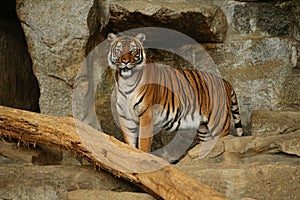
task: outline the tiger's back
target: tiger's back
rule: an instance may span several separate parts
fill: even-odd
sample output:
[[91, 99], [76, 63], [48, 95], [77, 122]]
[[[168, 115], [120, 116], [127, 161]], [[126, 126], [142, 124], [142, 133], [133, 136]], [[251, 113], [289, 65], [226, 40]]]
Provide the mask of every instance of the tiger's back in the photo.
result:
[[[230, 114], [232, 106], [237, 105], [236, 95], [231, 85], [226, 81], [219, 77], [204, 72], [188, 69], [178, 69], [167, 67], [157, 67], [148, 60], [147, 66], [144, 70], [145, 80], [140, 82], [140, 84], [133, 95], [136, 98], [129, 101], [134, 102], [138, 102], [132, 107], [139, 108], [135, 111], [135, 115], [140, 116], [144, 113], [146, 109], [153, 109], [153, 114], [154, 126], [159, 129], [164, 129], [168, 131], [175, 131], [181, 129], [192, 129], [197, 130], [200, 124], [206, 125], [209, 131], [202, 140], [205, 141], [205, 137], [214, 138], [218, 136], [226, 136], [229, 132], [231, 115]], [[234, 118], [236, 119], [238, 135], [241, 135], [241, 126], [238, 111], [238, 107], [234, 107]], [[156, 77], [147, 75], [152, 74], [155, 72]]]

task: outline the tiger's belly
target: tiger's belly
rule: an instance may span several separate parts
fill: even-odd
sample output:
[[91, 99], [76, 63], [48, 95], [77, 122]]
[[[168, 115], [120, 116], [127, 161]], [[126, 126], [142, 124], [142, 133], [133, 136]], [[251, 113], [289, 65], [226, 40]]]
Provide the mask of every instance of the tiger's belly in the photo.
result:
[[178, 119], [175, 118], [176, 114], [170, 114], [169, 118], [167, 120], [166, 113], [165, 113], [161, 115], [156, 115], [154, 118], [154, 125], [156, 128], [163, 129], [168, 131], [185, 130], [189, 130], [198, 129], [199, 126], [202, 120], [202, 118], [200, 115], [192, 117], [191, 115], [183, 116], [178, 117]]
[[199, 116], [195, 116], [193, 119], [191, 116], [187, 116], [187, 117], [182, 119], [180, 124], [179, 129], [185, 130], [190, 129], [198, 129], [199, 125], [201, 121], [201, 117]]

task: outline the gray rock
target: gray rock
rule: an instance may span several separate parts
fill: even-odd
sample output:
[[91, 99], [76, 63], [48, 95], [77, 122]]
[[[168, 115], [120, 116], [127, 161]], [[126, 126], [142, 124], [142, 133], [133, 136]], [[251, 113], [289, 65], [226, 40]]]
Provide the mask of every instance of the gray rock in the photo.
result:
[[220, 139], [211, 153], [203, 159], [199, 159], [199, 155], [200, 145], [189, 151], [186, 157], [179, 162], [176, 166], [198, 180], [209, 185], [226, 196], [231, 199], [253, 198], [256, 199], [296, 199], [300, 195], [299, 191], [300, 165], [300, 131], [295, 132], [282, 135], [266, 136], [256, 136], [238, 137], [228, 136]]
[[71, 113], [71, 107], [72, 89], [77, 72], [85, 57], [85, 49], [89, 36], [89, 32], [87, 24], [87, 17], [93, 1], [65, 1], [59, 1], [43, 2], [36, 0], [17, 1], [17, 12], [21, 22], [26, 38], [28, 44], [28, 48], [33, 64], [34, 72], [39, 82], [41, 95], [39, 102], [42, 113], [59, 116], [64, 116]]
[[188, 165], [180, 166], [179, 168], [196, 179], [210, 186], [225, 195], [230, 199], [235, 200], [246, 198], [247, 199], [268, 200], [297, 199], [300, 194], [300, 188], [299, 184], [300, 170], [299, 165], [269, 164], [257, 164], [255, 165], [237, 165], [229, 167], [213, 166], [205, 168], [199, 168], [198, 166]]
[[264, 110], [257, 110], [252, 113], [251, 120], [251, 131], [252, 135], [270, 135], [270, 134], [274, 135], [290, 133], [300, 131], [300, 112], [296, 111], [281, 111], [277, 112]]
[[[227, 38], [223, 44], [205, 44], [206, 49], [220, 69], [222, 76], [231, 82], [236, 89], [241, 107], [245, 129], [250, 131], [250, 115], [253, 110], [262, 109], [278, 109], [284, 107], [300, 107], [299, 90], [299, 73], [291, 68], [298, 65], [299, 53], [297, 44], [290, 39], [282, 38], [282, 36], [288, 37], [292, 26], [292, 22], [298, 12], [297, 8], [290, 11], [290, 6], [273, 2], [261, 3], [245, 3], [229, 1], [224, 2], [216, 1], [213, 7], [211, 1], [205, 1], [207, 5], [194, 1], [187, 3], [182, 1], [168, 2], [155, 1], [138, 4], [127, 1], [114, 1], [109, 5], [105, 1], [82, 3], [84, 7], [79, 3], [61, 2], [41, 3], [35, 0], [28, 0], [17, 3], [17, 9], [27, 40], [31, 57], [33, 61], [33, 66], [41, 88], [40, 104], [42, 112], [53, 115], [64, 115], [72, 113], [71, 105], [74, 80], [86, 54], [105, 38], [108, 32], [116, 32], [131, 28], [154, 25], [175, 28], [193, 37], [199, 41], [224, 41], [224, 33], [228, 29]], [[110, 97], [112, 85], [113, 73], [101, 65], [101, 70], [95, 72], [94, 76], [102, 77], [98, 92], [96, 96], [96, 112], [105, 132], [117, 132], [116, 137], [122, 138], [114, 122], [111, 112]], [[164, 53], [157, 61], [165, 61], [170, 58], [174, 66], [180, 64], [173, 56], [166, 58]], [[43, 10], [54, 10], [60, 12], [53, 12], [43, 15]], [[86, 109], [85, 113], [91, 113], [92, 109]], [[190, 24], [187, 22], [192, 22], [191, 28], [186, 28]], [[225, 14], [228, 20], [228, 25], [225, 19]], [[186, 23], [177, 23], [182, 20]], [[194, 16], [198, 20], [192, 20]], [[83, 90], [91, 90], [90, 87]], [[99, 91], [103, 92], [100, 96]]]
[[130, 191], [128, 192], [139, 191], [138, 188], [122, 180], [118, 180], [114, 177], [103, 171], [95, 171], [92, 166], [8, 166], [2, 165], [0, 168], [0, 198], [16, 198], [23, 195], [28, 199], [32, 198], [35, 199], [42, 197], [39, 199], [45, 199], [40, 195], [43, 195], [42, 190], [45, 191], [45, 194], [54, 199], [67, 199], [67, 192], [79, 189], [96, 190]]
[[0, 191], [0, 198], [3, 199], [22, 200], [39, 200], [43, 199], [52, 200], [66, 199], [66, 192], [63, 194], [61, 194], [52, 187], [50, 186], [44, 185], [46, 186], [39, 186], [33, 187], [27, 186], [17, 187], [13, 187], [1, 188]]
[[101, 190], [74, 190], [76, 191], [72, 191], [68, 192], [68, 200], [80, 200], [84, 199], [95, 200], [122, 200], [126, 199], [135, 200], [153, 200], [155, 199], [151, 196], [147, 194], [142, 193], [122, 192], [117, 192]]
[[[75, 77], [87, 53], [99, 39], [99, 23], [105, 24], [108, 20], [106, 18], [108, 14], [98, 14], [104, 12], [108, 12], [103, 7], [107, 6], [105, 1], [98, 1], [93, 4], [93, 1], [75, 2], [77, 3], [61, 1], [42, 3], [35, 0], [17, 1], [17, 11], [25, 33], [29, 49], [30, 55], [32, 59], [34, 72], [39, 82], [41, 94], [39, 101], [42, 113], [59, 116], [64, 116], [72, 113], [71, 103], [72, 101], [72, 91]], [[132, 28], [145, 25], [155, 25], [159, 26], [158, 22], [162, 22], [161, 26], [171, 26], [173, 23], [180, 30], [184, 32], [188, 30], [190, 35], [196, 37], [196, 39], [204, 41], [215, 41], [219, 42], [223, 40], [226, 30], [226, 19], [222, 11], [215, 6], [194, 7], [193, 4], [179, 2], [175, 3], [145, 3], [148, 5], [144, 5], [128, 2], [124, 3], [120, 2], [111, 3], [110, 8], [110, 21], [106, 28], [112, 31], [120, 31], [125, 28], [128, 29], [128, 24], [133, 24]], [[187, 29], [188, 23], [182, 23], [180, 27], [177, 20], [190, 21], [194, 21], [198, 24], [192, 26], [198, 31]], [[134, 18], [136, 13], [141, 13], [143, 20], [138, 24], [129, 22]], [[51, 11], [44, 15], [45, 10]], [[127, 19], [121, 18], [122, 16], [128, 17]], [[152, 20], [147, 21], [147, 18]]]
[[38, 144], [32, 145], [21, 142], [17, 144], [12, 142], [11, 143], [3, 141], [0, 141], [0, 164], [19, 165], [59, 165], [57, 164], [64, 165], [81, 165], [81, 163], [90, 164], [82, 158], [78, 157], [72, 153], [64, 150], [49, 147], [45, 145]]
[[233, 12], [232, 19], [232, 27], [234, 31], [240, 34], [249, 34], [265, 36], [284, 36], [288, 35], [291, 30], [293, 25], [292, 22], [293, 13], [288, 10], [278, 6], [276, 3], [270, 2], [272, 3], [248, 4], [242, 3], [238, 3], [232, 6]]
[[[283, 135], [275, 135], [271, 136], [267, 135], [261, 136], [247, 136], [241, 137], [227, 136], [223, 138], [219, 139], [214, 148], [208, 155], [206, 159], [214, 158], [218, 158], [222, 157], [227, 158], [226, 156], [233, 158], [234, 156], [236, 162], [245, 162], [245, 158], [262, 154], [276, 154], [280, 153], [283, 154], [296, 156], [300, 156], [300, 132], [299, 130], [292, 133], [288, 133]], [[205, 161], [205, 159], [199, 159], [199, 152], [201, 147], [201, 143], [188, 152], [186, 156], [179, 162], [184, 163], [188, 163], [192, 161], [199, 162]], [[225, 158], [224, 162], [227, 160]]]
[[115, 32], [121, 32], [129, 29], [141, 27], [158, 27], [171, 28], [186, 34], [191, 37], [200, 42], [223, 42], [226, 33], [227, 25], [225, 14], [216, 6], [210, 5], [201, 5], [195, 6], [195, 4], [186, 2], [170, 1], [172, 2], [165, 1], [163, 2], [157, 1], [137, 3], [133, 1], [118, 1], [110, 3], [110, 19], [106, 29]]
[[34, 156], [38, 156], [40, 152], [40, 151], [36, 149], [26, 148], [23, 147], [23, 144], [20, 144], [19, 147], [14, 143], [10, 143], [2, 141], [1, 143], [0, 141], [0, 164], [32, 164], [32, 160]]

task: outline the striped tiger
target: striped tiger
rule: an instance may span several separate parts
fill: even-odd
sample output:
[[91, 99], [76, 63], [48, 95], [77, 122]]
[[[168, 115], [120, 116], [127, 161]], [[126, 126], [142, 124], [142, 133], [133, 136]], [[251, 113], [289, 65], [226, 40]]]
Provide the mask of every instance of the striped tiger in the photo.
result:
[[206, 142], [216, 138], [225, 136], [229, 133], [231, 114], [233, 115], [237, 135], [241, 136], [243, 134], [236, 94], [229, 82], [217, 76], [204, 72], [188, 69], [178, 69], [170, 67], [163, 67], [155, 65], [146, 55], [143, 43], [146, 37], [141, 33], [135, 36], [124, 36], [118, 37], [114, 34], [110, 33], [107, 38], [110, 43], [110, 47], [108, 55], [108, 62], [110, 67], [115, 70], [116, 106], [120, 126], [126, 143], [145, 152], [149, 152], [151, 148], [152, 137], [154, 133], [162, 129], [169, 131], [184, 130], [196, 130], [200, 141]]

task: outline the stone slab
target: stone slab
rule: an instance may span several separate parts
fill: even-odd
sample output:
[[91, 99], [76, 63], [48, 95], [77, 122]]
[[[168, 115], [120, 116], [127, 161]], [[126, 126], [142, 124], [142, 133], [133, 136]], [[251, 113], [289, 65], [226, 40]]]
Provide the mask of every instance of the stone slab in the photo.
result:
[[[50, 194], [60, 198], [56, 199], [67, 199], [67, 191], [71, 191], [80, 189], [97, 190], [130, 191], [128, 192], [140, 191], [140, 189], [123, 180], [119, 180], [116, 178], [103, 171], [95, 171], [92, 166], [24, 166], [0, 165], [0, 198], [14, 197], [16, 196], [29, 195], [31, 192], [39, 198], [42, 194], [34, 192], [37, 191], [46, 190], [45, 195]], [[43, 196], [39, 199], [47, 199], [46, 196]]]
[[84, 199], [95, 200], [122, 200], [126, 199], [135, 200], [153, 200], [155, 199], [151, 196], [147, 194], [143, 193], [123, 192], [117, 192], [102, 190], [74, 190], [76, 191], [72, 191], [68, 192], [68, 200], [80, 200]]
[[277, 111], [259, 110], [255, 110], [257, 111], [253, 111], [251, 118], [251, 134], [256, 136], [263, 135], [277, 135], [291, 133], [298, 131], [299, 133], [300, 129], [300, 111]]

